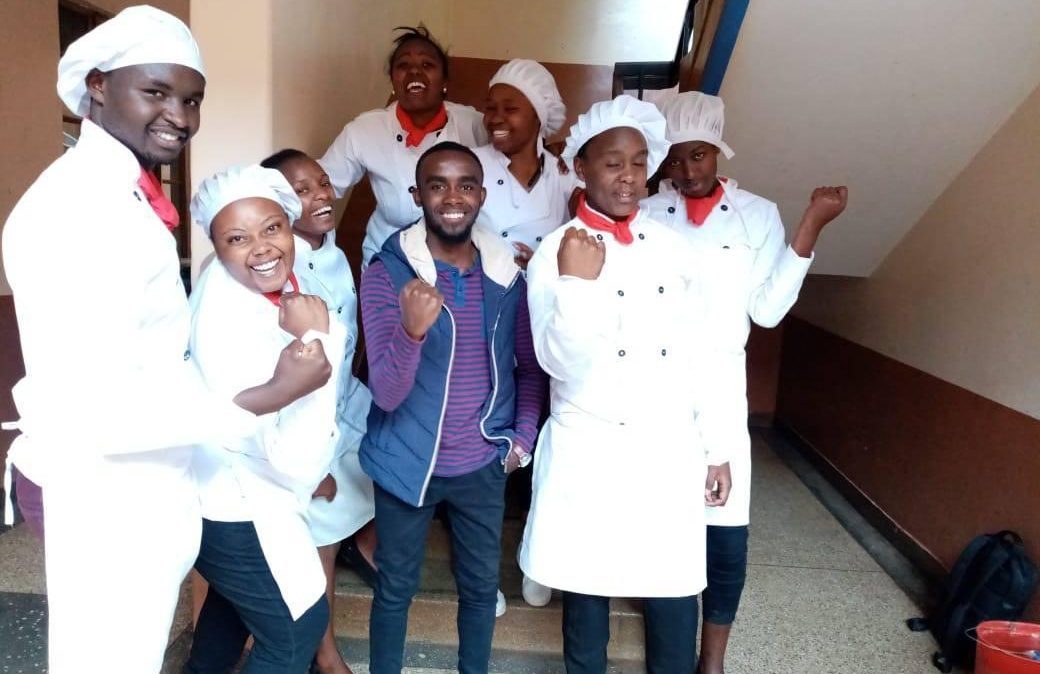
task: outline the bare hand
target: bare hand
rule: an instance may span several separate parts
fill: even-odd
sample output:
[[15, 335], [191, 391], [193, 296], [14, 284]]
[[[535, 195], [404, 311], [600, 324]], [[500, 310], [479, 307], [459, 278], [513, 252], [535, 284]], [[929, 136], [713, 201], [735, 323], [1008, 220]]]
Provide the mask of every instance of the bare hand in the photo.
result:
[[444, 300], [443, 295], [433, 286], [420, 279], [412, 279], [402, 289], [400, 295], [401, 317], [402, 325], [409, 336], [415, 340], [421, 340], [436, 321], [440, 313]]
[[[506, 474], [510, 474], [520, 467], [520, 457], [514, 449], [511, 449], [506, 456], [504, 463], [504, 470]], [[521, 446], [517, 442], [516, 447], [526, 453], [526, 449]]]
[[331, 375], [332, 369], [327, 359], [321, 342], [317, 340], [305, 345], [297, 339], [284, 348], [279, 357], [271, 382], [282, 391], [289, 402], [294, 401], [320, 388], [327, 383]]
[[526, 270], [528, 263], [533, 255], [534, 250], [525, 244], [518, 242], [514, 242], [513, 245], [517, 252], [515, 256], [515, 261], [521, 268]]
[[847, 205], [848, 189], [844, 186], [833, 187], [828, 186], [824, 187], [817, 187], [813, 192], [810, 198], [810, 203], [805, 214], [807, 219], [816, 225], [817, 229], [821, 229], [827, 224], [843, 212]]
[[315, 330], [327, 334], [329, 330], [329, 316], [327, 306], [321, 298], [315, 296], [296, 293], [285, 293], [280, 297], [279, 320], [279, 325], [286, 332], [301, 340], [308, 330]]
[[732, 481], [729, 463], [728, 462], [721, 465], [709, 465], [705, 482], [705, 504], [708, 506], [717, 507], [725, 505], [728, 499], [732, 485]]
[[326, 501], [331, 502], [335, 497], [337, 493], [337, 484], [332, 474], [327, 474], [319, 484], [312, 495], [312, 498], [325, 498]]
[[558, 252], [558, 267], [560, 276], [572, 276], [588, 280], [593, 280], [597, 279], [602, 269], [605, 259], [605, 245], [602, 241], [598, 241], [584, 230], [580, 230], [574, 227], [568, 227], [560, 244]]

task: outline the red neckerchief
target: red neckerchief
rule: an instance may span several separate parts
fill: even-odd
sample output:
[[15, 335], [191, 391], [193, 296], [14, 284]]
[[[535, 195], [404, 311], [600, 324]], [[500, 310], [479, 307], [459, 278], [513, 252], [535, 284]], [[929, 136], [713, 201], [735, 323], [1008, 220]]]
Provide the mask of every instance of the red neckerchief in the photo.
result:
[[630, 225], [638, 215], [638, 209], [634, 210], [628, 217], [621, 221], [612, 220], [592, 210], [586, 203], [586, 196], [584, 192], [580, 196], [576, 215], [581, 222], [592, 229], [610, 232], [618, 242], [624, 245], [632, 244], [633, 236], [630, 229]]
[[721, 185], [721, 181], [726, 180], [721, 177], [711, 193], [704, 197], [696, 198], [684, 197], [688, 221], [696, 227], [703, 225], [707, 218], [711, 213], [716, 205], [720, 202], [724, 195], [724, 191]]
[[[284, 290], [277, 290], [279, 291], [265, 292], [261, 294], [276, 306], [280, 307], [280, 300]], [[294, 272], [290, 272], [288, 279], [288, 281], [294, 293], [299, 292], [299, 286], [297, 278]]]
[[161, 184], [153, 173], [142, 167], [140, 176], [137, 183], [144, 194], [151, 208], [171, 232], [179, 225], [179, 213], [170, 199], [166, 197]]
[[401, 108], [399, 103], [396, 108], [396, 117], [407, 134], [405, 142], [406, 147], [416, 147], [421, 144], [426, 135], [432, 132], [442, 129], [446, 124], [448, 120], [446, 106], [442, 103], [440, 109], [430, 122], [426, 125], [422, 127], [416, 126], [408, 113]]

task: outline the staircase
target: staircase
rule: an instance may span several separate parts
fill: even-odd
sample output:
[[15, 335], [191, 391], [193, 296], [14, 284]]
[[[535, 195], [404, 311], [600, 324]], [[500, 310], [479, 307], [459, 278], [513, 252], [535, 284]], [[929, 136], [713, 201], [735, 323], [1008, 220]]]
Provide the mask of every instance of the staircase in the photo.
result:
[[[497, 620], [493, 646], [492, 672], [501, 673], [563, 674], [561, 621], [562, 607], [558, 593], [547, 607], [535, 608], [526, 604], [521, 595], [522, 574], [515, 561], [523, 525], [520, 519], [506, 519], [503, 531], [501, 588], [508, 601], [507, 613]], [[455, 584], [451, 573], [449, 534], [439, 519], [435, 519], [428, 540], [420, 591], [411, 606], [405, 664], [420, 672], [455, 671], [457, 638]], [[336, 602], [334, 610], [336, 631], [342, 651], [357, 674], [365, 670], [354, 665], [367, 662], [368, 619], [373, 593], [351, 570], [340, 568], [337, 580]], [[613, 600], [611, 614], [610, 672], [617, 674], [643, 673], [643, 619], [638, 601]]]

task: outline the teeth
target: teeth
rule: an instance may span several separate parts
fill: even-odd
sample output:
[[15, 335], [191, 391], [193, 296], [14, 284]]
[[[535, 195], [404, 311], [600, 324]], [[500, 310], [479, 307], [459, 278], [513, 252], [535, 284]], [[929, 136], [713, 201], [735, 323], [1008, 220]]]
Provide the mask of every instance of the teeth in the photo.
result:
[[319, 216], [331, 213], [333, 209], [331, 206], [326, 206], [316, 210], [312, 212], [312, 216]]
[[168, 133], [170, 132], [155, 131], [154, 133], [162, 140], [172, 142], [180, 140], [180, 136], [178, 134]]
[[422, 91], [426, 89], [426, 85], [420, 82], [413, 82], [408, 84], [406, 88], [409, 92], [413, 92]]
[[446, 213], [442, 213], [442, 217], [447, 220], [460, 220], [464, 217], [464, 213], [460, 212], [450, 212]]
[[492, 136], [496, 138], [502, 138], [509, 135], [509, 131], [505, 130], [496, 130], [492, 132]]
[[279, 260], [275, 259], [268, 262], [257, 265], [250, 266], [256, 272], [263, 274], [272, 271], [276, 266]]

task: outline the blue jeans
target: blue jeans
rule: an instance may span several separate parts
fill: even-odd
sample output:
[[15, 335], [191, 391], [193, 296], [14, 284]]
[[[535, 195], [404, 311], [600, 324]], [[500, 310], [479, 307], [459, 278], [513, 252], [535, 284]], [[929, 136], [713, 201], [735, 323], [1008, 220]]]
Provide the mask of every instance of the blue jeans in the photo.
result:
[[264, 556], [252, 522], [220, 522], [204, 520], [200, 552], [194, 568], [211, 584], [195, 630], [190, 656], [184, 670], [185, 674], [227, 674], [240, 659], [245, 642], [251, 633], [254, 637], [254, 645], [241, 674], [304, 674], [308, 669], [328, 624], [329, 608], [324, 595], [297, 620], [293, 620]]
[[704, 621], [719, 625], [729, 625], [734, 622], [746, 579], [747, 561], [748, 526], [707, 526], [707, 586], [701, 595], [703, 609]]
[[[647, 674], [691, 674], [696, 663], [696, 635], [698, 619], [697, 596], [674, 598], [648, 598], [643, 600]], [[564, 658], [567, 674], [605, 674], [607, 670], [607, 648], [610, 636], [609, 623], [609, 597], [563, 592], [563, 618]]]
[[375, 557], [379, 578], [370, 614], [370, 674], [401, 674], [409, 608], [418, 587], [429, 526], [437, 505], [443, 502], [450, 525], [452, 552], [452, 569], [458, 590], [457, 628], [459, 637], [458, 670], [460, 674], [487, 674], [491, 651], [499, 576], [501, 530], [504, 512], [504, 488], [506, 480], [501, 464], [497, 460], [474, 472], [463, 476], [431, 478], [423, 507], [408, 505], [375, 484], [375, 523], [378, 542]]

